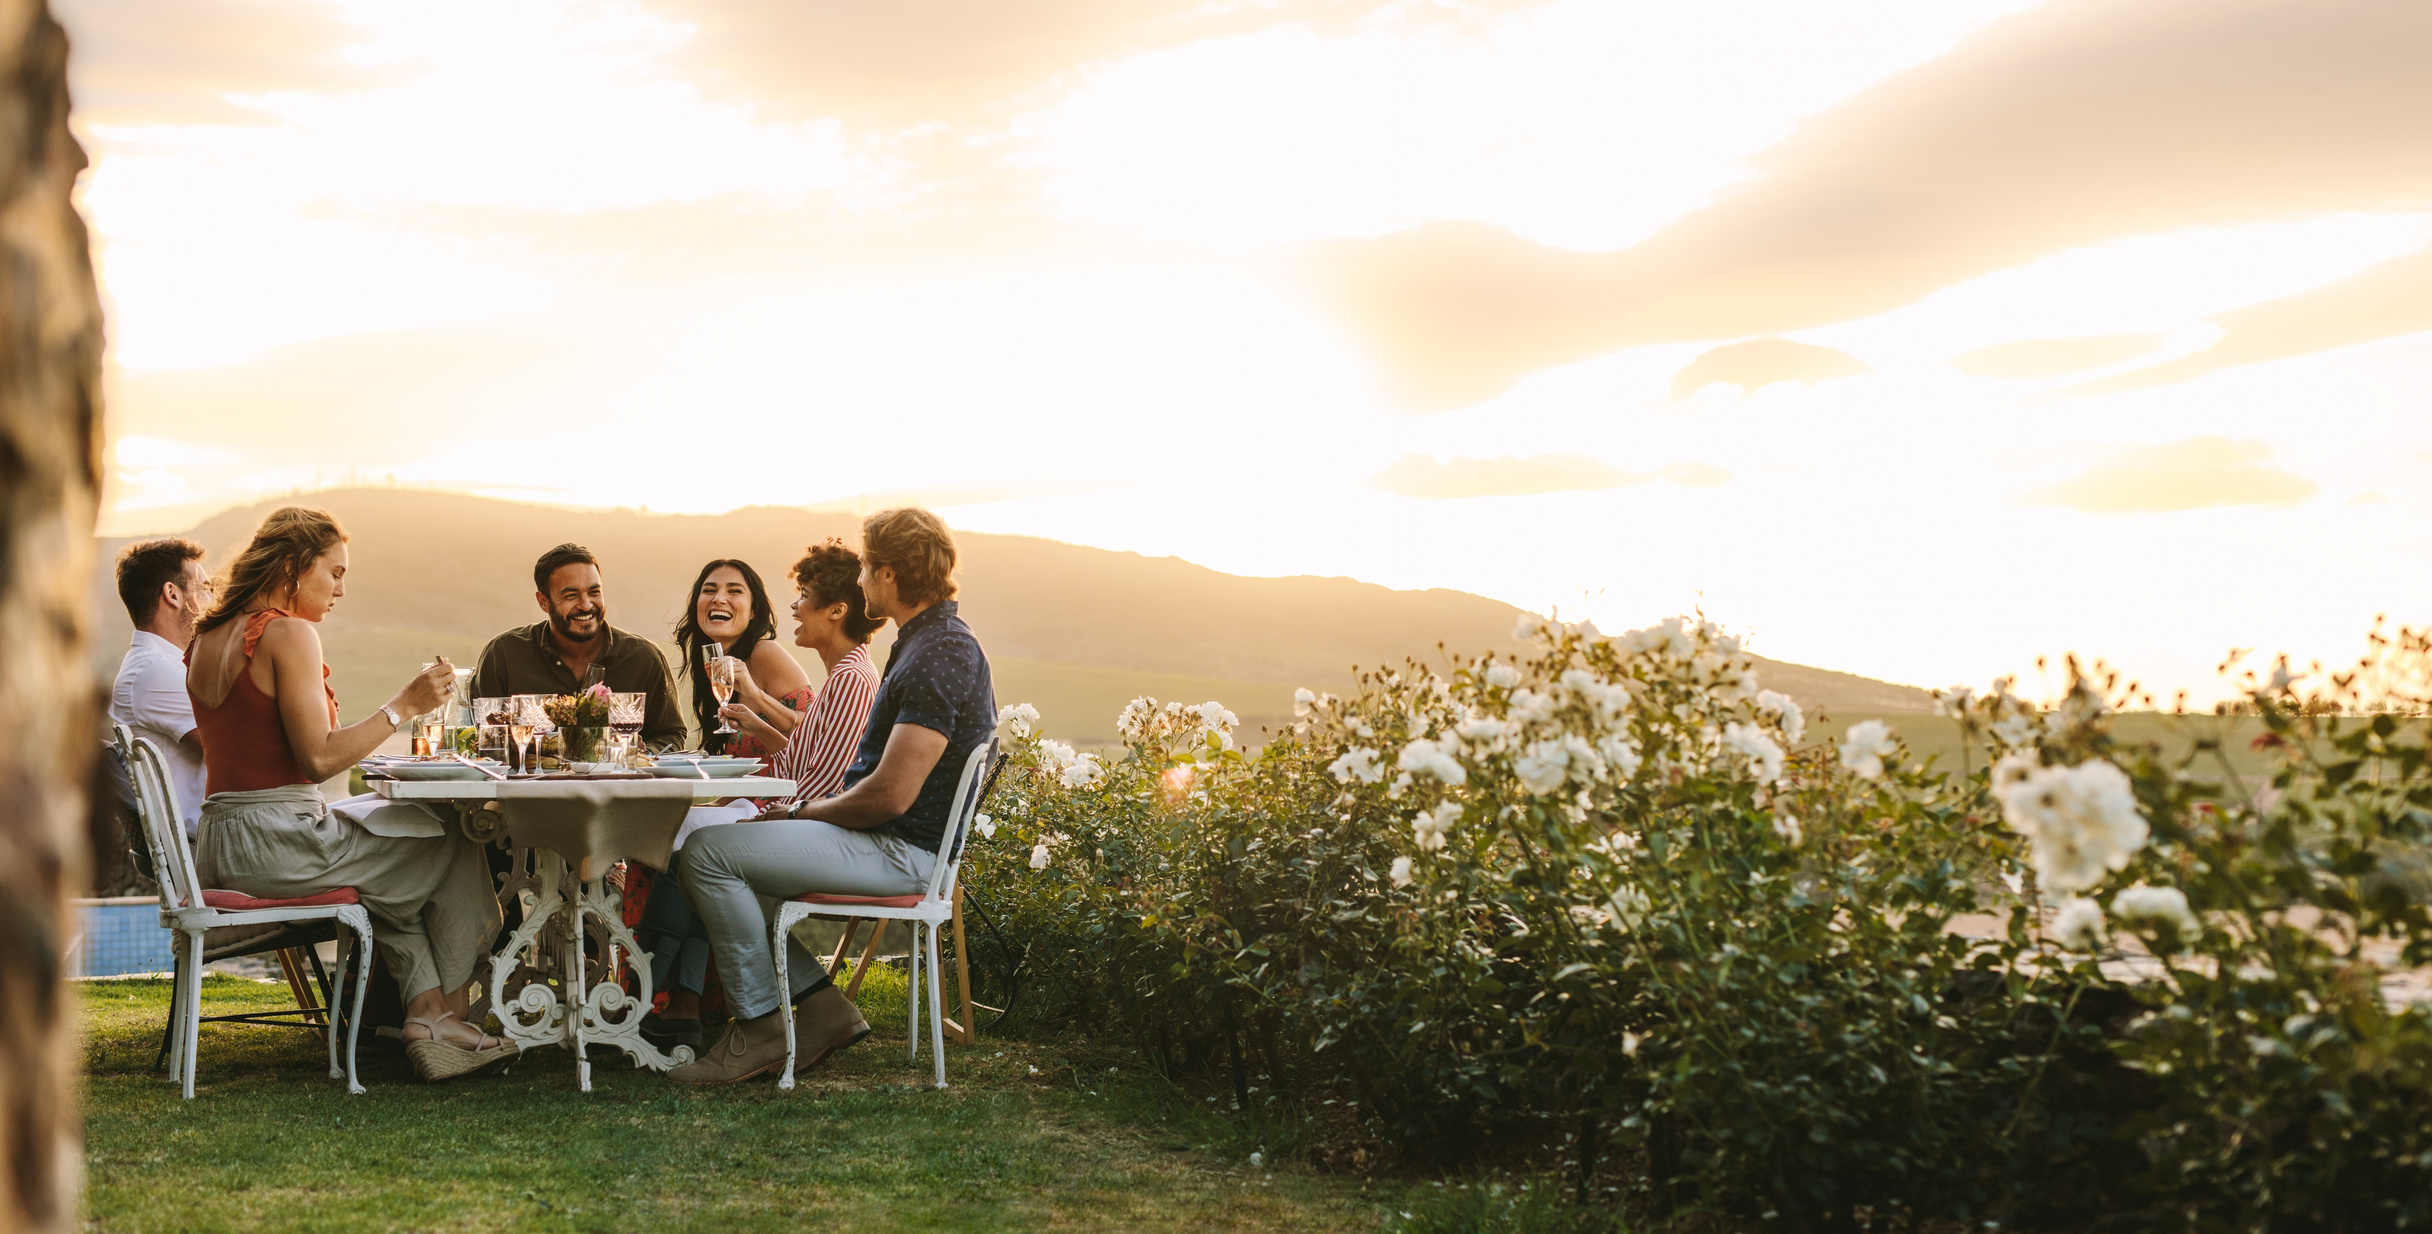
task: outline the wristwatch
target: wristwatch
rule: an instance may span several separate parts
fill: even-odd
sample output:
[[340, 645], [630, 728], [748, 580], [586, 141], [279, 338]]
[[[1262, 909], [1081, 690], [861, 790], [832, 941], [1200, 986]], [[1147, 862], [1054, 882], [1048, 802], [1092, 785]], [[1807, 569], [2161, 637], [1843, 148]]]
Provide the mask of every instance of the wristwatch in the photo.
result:
[[402, 727], [402, 718], [391, 705], [384, 703], [378, 709], [378, 713], [387, 718], [393, 731]]

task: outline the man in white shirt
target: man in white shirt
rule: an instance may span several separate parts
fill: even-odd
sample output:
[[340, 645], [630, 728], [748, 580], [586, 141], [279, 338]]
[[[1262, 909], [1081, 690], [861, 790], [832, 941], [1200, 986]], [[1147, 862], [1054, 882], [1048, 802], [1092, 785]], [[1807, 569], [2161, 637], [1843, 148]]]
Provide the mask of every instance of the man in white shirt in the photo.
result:
[[203, 547], [184, 539], [161, 539], [130, 545], [116, 562], [118, 591], [136, 629], [113, 686], [111, 718], [153, 744], [169, 774], [171, 794], [190, 840], [195, 834], [206, 786], [202, 752], [187, 688], [184, 655], [211, 600], [211, 587], [202, 565]]

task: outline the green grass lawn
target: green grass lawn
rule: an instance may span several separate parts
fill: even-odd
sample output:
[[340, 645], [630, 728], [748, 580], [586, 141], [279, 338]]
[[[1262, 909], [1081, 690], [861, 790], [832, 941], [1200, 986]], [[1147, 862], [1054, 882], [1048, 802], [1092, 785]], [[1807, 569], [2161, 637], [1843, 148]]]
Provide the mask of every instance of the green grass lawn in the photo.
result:
[[[569, 1054], [538, 1050], [501, 1077], [424, 1086], [394, 1047], [365, 1043], [360, 1066], [369, 1094], [351, 1098], [328, 1076], [319, 1038], [293, 1029], [205, 1026], [195, 1101], [150, 1069], [169, 997], [164, 981], [84, 982], [89, 1229], [104, 1230], [860, 1230], [1376, 1230], [1435, 1185], [1326, 1175], [1287, 1162], [1247, 1165], [1257, 1137], [1113, 1055], [1084, 1044], [983, 1039], [976, 1049], [948, 1045], [949, 1090], [929, 1089], [929, 1061], [906, 1062], [900, 974], [877, 971], [861, 998], [876, 1034], [785, 1093], [766, 1083], [693, 1091], [632, 1069], [622, 1054], [596, 1056], [594, 1092], [578, 1093]], [[204, 987], [205, 1012], [283, 1006], [286, 987], [215, 976]]]

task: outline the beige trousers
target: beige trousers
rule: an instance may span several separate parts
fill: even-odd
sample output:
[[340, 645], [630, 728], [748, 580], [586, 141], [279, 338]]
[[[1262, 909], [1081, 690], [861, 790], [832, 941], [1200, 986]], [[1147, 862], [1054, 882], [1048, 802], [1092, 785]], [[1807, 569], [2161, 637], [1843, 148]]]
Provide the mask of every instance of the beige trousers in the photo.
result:
[[316, 784], [213, 794], [203, 804], [197, 842], [197, 871], [205, 887], [267, 898], [304, 897], [347, 885], [356, 888], [373, 924], [374, 942], [407, 1000], [432, 989], [454, 991], [468, 982], [500, 927], [501, 915], [482, 848], [458, 834], [423, 838], [379, 837], [328, 813]]

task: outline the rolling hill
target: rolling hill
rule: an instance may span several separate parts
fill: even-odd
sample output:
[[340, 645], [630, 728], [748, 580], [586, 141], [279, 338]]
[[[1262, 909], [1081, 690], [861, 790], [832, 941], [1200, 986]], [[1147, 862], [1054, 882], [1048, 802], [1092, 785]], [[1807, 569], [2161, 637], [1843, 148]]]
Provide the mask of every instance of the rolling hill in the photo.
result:
[[[1236, 576], [1188, 563], [1019, 536], [959, 533], [962, 612], [989, 649], [1000, 700], [1036, 703], [1051, 735], [1111, 742], [1113, 714], [1132, 696], [1224, 701], [1251, 727], [1287, 723], [1294, 686], [1343, 690], [1359, 667], [1435, 658], [1438, 644], [1463, 653], [1508, 646], [1516, 609], [1499, 601], [1452, 590], [1400, 591], [1344, 578]], [[721, 556], [753, 562], [781, 606], [791, 588], [784, 573], [806, 545], [831, 535], [858, 544], [857, 518], [767, 506], [705, 516], [571, 510], [427, 491], [356, 487], [226, 511], [185, 533], [206, 547], [215, 570], [236, 551], [269, 508], [295, 500], [329, 509], [348, 528], [351, 560], [347, 594], [323, 628], [335, 685], [349, 720], [373, 708], [435, 651], [466, 663], [498, 631], [538, 619], [529, 570], [538, 553], [564, 540], [583, 542], [601, 557], [611, 623], [667, 641], [701, 562]], [[1931, 711], [1925, 692], [1838, 672], [1768, 661], [1759, 666], [1764, 680], [1816, 709], [1872, 714]], [[114, 671], [130, 628], [111, 581], [110, 564], [125, 540], [104, 540], [91, 592], [97, 616], [95, 671], [105, 679]]]

